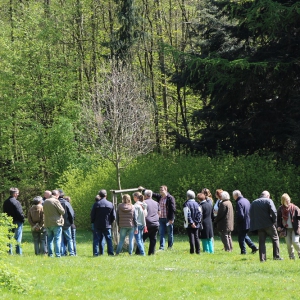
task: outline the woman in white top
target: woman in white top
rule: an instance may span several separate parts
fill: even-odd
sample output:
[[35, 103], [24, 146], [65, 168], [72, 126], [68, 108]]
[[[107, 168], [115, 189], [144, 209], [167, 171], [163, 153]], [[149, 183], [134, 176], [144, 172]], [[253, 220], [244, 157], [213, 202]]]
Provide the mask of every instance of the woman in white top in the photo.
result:
[[221, 195], [223, 191], [222, 189], [217, 189], [216, 192], [215, 197], [216, 195], [217, 200], [213, 208], [214, 217], [216, 217], [218, 212], [219, 207], [222, 200], [221, 199]]

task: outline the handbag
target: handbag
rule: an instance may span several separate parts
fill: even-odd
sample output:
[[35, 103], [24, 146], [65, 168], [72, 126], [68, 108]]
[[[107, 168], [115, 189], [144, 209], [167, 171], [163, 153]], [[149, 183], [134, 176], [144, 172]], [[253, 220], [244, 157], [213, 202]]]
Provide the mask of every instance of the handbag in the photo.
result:
[[287, 235], [287, 229], [286, 228], [282, 228], [279, 232], [279, 237], [281, 238], [285, 238]]

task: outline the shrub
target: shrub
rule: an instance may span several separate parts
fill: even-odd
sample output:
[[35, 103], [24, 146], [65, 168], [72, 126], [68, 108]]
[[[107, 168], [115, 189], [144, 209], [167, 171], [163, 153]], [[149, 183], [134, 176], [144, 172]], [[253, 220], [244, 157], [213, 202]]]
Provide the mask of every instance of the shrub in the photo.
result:
[[0, 256], [7, 253], [9, 249], [8, 245], [13, 242], [12, 235], [13, 237], [13, 234], [12, 229], [16, 227], [13, 223], [13, 221], [12, 217], [7, 216], [7, 214], [5, 213], [1, 213], [0, 216]]

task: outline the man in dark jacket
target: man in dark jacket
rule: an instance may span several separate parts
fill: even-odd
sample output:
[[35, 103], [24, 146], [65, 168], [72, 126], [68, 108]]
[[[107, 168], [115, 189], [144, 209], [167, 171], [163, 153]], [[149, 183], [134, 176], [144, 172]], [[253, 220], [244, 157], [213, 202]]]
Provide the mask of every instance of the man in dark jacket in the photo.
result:
[[114, 255], [113, 247], [111, 230], [111, 226], [116, 217], [115, 210], [113, 204], [106, 199], [107, 194], [106, 190], [103, 189], [99, 191], [100, 200], [95, 203], [92, 208], [91, 215], [91, 223], [94, 224], [94, 239], [93, 243], [94, 247], [93, 252], [95, 256], [101, 255], [105, 253], [98, 253], [96, 245], [102, 244], [103, 236], [106, 239], [108, 255]]
[[[18, 188], [10, 188], [9, 193], [10, 191], [10, 197], [4, 202], [3, 207], [3, 212], [7, 214], [9, 216], [13, 218], [13, 222], [17, 227], [13, 229], [14, 235], [14, 237], [17, 242], [16, 249], [16, 253], [20, 255], [22, 255], [22, 250], [21, 246], [22, 236], [23, 225], [25, 218], [23, 212], [22, 207], [20, 203], [17, 199], [19, 192]], [[9, 246], [9, 254], [13, 255], [12, 247], [11, 243]]]
[[[168, 249], [172, 249], [174, 241], [173, 233], [173, 229], [175, 217], [176, 206], [175, 203], [175, 199], [167, 190], [167, 186], [161, 185], [159, 193], [153, 193], [152, 197], [158, 201], [160, 209], [159, 225], [160, 245], [160, 250], [164, 250], [165, 246], [165, 234], [168, 230]], [[141, 185], [138, 189], [144, 191], [145, 189]]]
[[64, 224], [62, 228], [61, 247], [61, 255], [64, 256], [67, 254], [66, 247], [68, 248], [69, 255], [71, 256], [75, 256], [74, 249], [73, 238], [72, 240], [71, 226], [74, 222], [74, 215], [75, 217], [74, 211], [71, 205], [68, 201], [64, 199], [64, 194], [63, 190], [59, 189], [59, 196], [58, 200], [59, 200], [62, 207], [64, 208], [65, 212], [63, 216], [64, 220]]
[[252, 250], [252, 254], [257, 253], [258, 249], [247, 234], [249, 230], [250, 226], [250, 218], [249, 214], [250, 208], [250, 203], [248, 199], [244, 198], [239, 190], [235, 190], [234, 192], [233, 190], [233, 197], [236, 202], [236, 220], [237, 224], [238, 236], [239, 245], [241, 250], [241, 254], [246, 254], [246, 243]]
[[272, 239], [273, 247], [273, 260], [283, 260], [280, 256], [279, 245], [279, 238], [277, 233], [276, 226], [277, 211], [273, 202], [270, 198], [270, 193], [267, 191], [263, 191], [260, 197], [251, 203], [250, 208], [250, 231], [258, 231], [259, 243], [259, 256], [261, 262], [265, 262], [267, 258], [266, 255], [266, 247], [265, 242], [268, 235]]

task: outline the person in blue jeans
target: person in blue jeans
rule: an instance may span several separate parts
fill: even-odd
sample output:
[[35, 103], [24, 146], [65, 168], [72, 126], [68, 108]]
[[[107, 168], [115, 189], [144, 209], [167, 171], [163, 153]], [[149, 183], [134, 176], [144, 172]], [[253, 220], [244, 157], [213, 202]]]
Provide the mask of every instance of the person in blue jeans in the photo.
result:
[[[13, 218], [13, 222], [16, 226], [17, 227], [13, 229], [14, 234], [14, 238], [17, 242], [16, 247], [16, 254], [22, 255], [22, 249], [21, 245], [22, 239], [23, 224], [25, 219], [21, 204], [20, 203], [17, 199], [19, 192], [18, 188], [13, 187], [9, 189], [10, 195], [10, 197], [4, 202], [3, 207], [3, 212], [5, 213], [9, 216]], [[12, 244], [9, 244], [9, 249], [8, 253], [12, 255], [13, 253], [13, 248]]]
[[[168, 233], [168, 249], [172, 249], [174, 241], [173, 233], [176, 207], [175, 199], [168, 191], [167, 186], [161, 185], [159, 193], [153, 193], [152, 197], [158, 201], [160, 209], [159, 225], [160, 245], [159, 249], [164, 251], [165, 247], [165, 234]], [[142, 187], [139, 187], [139, 190], [146, 190]]]
[[93, 243], [93, 250], [94, 256], [102, 255], [104, 253], [99, 252], [99, 245], [101, 245], [104, 237], [107, 244], [107, 249], [108, 255], [114, 256], [114, 252], [112, 240], [111, 227], [116, 217], [115, 211], [114, 207], [112, 203], [106, 199], [107, 194], [106, 190], [103, 189], [99, 191], [100, 200], [94, 203], [91, 212], [91, 223], [94, 224]]
[[135, 208], [133, 204], [132, 206], [130, 195], [126, 194], [124, 194], [122, 198], [122, 202], [118, 205], [116, 221], [119, 228], [120, 238], [119, 236], [119, 241], [116, 252], [117, 256], [121, 251], [125, 240], [125, 238], [128, 234], [129, 238], [128, 251], [129, 255], [132, 255], [133, 248], [134, 226], [134, 220]]
[[144, 197], [140, 192], [136, 192], [133, 194], [133, 198], [135, 202], [134, 209], [135, 207], [134, 218], [134, 234], [138, 250], [139, 250], [137, 253], [142, 256], [145, 256], [145, 252], [144, 245], [143, 237], [144, 229], [146, 225], [147, 208], [147, 204], [144, 201]]
[[59, 190], [53, 190], [50, 198], [46, 199], [43, 206], [45, 220], [45, 226], [47, 230], [48, 240], [48, 256], [53, 258], [53, 243], [54, 245], [55, 257], [61, 257], [61, 243], [62, 227], [64, 224], [64, 220], [63, 216], [65, 211], [58, 199], [59, 197]]

